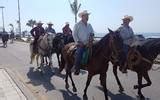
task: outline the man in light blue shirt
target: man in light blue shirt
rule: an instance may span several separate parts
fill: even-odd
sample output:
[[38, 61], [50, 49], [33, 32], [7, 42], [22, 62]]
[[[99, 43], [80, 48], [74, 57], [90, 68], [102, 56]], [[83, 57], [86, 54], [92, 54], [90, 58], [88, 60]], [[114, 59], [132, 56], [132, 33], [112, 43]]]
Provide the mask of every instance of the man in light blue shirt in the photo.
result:
[[[123, 22], [123, 24], [119, 27], [117, 31], [119, 31], [121, 37], [122, 37], [124, 45], [123, 49], [125, 53], [125, 55], [122, 59], [122, 62], [121, 62], [124, 67], [125, 65], [124, 66], [126, 59], [129, 47], [133, 44], [135, 35], [134, 34], [134, 33], [132, 29], [129, 25], [129, 24], [133, 19], [133, 17], [131, 16], [125, 15], [127, 16], [125, 16], [122, 18]], [[120, 68], [121, 71], [122, 69], [124, 73], [126, 73], [126, 69], [124, 68]]]
[[55, 35], [56, 33], [54, 29], [52, 28], [53, 24], [50, 22], [49, 21], [48, 26], [45, 30], [46, 33], [54, 35], [53, 34]]
[[91, 14], [87, 12], [87, 10], [82, 11], [84, 12], [79, 13], [79, 15], [78, 16], [82, 19], [76, 24], [75, 25], [73, 31], [73, 37], [75, 42], [77, 46], [75, 61], [75, 75], [78, 75], [80, 71], [80, 66], [82, 58], [83, 53], [85, 49], [85, 45], [90, 44], [88, 43], [93, 41], [94, 32], [92, 27], [91, 24], [87, 23], [89, 18], [89, 14]]

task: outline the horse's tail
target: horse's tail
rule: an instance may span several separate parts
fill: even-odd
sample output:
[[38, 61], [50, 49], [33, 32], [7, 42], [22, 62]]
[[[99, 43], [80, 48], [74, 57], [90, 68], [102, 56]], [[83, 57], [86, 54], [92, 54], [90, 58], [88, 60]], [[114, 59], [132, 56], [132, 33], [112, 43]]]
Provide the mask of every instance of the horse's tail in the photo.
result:
[[33, 60], [34, 60], [36, 55], [33, 51], [33, 42], [31, 42], [30, 45], [30, 61], [31, 59], [30, 64], [32, 64]]

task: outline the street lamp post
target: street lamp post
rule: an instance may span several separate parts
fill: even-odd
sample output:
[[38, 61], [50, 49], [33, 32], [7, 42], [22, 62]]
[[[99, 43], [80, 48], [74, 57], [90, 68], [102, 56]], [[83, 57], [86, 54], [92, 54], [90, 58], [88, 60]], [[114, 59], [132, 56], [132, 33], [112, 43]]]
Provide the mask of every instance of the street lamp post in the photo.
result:
[[18, 1], [18, 20], [19, 32], [21, 38], [21, 23], [20, 10], [20, 5], [19, 0]]
[[3, 8], [6, 8], [4, 6], [0, 6], [0, 7], [2, 10], [2, 16], [3, 28], [3, 32], [5, 30], [4, 21], [4, 19]]

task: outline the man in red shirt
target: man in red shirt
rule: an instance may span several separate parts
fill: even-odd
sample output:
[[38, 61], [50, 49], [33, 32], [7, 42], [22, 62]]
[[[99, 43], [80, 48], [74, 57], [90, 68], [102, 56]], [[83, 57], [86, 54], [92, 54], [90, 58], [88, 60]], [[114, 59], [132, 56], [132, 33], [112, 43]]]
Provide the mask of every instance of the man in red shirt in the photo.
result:
[[72, 37], [72, 31], [69, 26], [69, 24], [70, 23], [66, 22], [64, 27], [62, 28], [64, 36], [65, 36], [64, 39], [65, 44], [67, 44], [69, 40], [70, 37]]

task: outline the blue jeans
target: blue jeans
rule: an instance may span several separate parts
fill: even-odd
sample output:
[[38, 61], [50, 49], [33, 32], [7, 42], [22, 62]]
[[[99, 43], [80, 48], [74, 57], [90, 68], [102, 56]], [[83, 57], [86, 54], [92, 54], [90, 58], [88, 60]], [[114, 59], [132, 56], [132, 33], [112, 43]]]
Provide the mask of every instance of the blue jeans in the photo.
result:
[[75, 55], [75, 68], [76, 70], [80, 69], [80, 66], [83, 54], [85, 50], [85, 47], [77, 47], [77, 49]]

